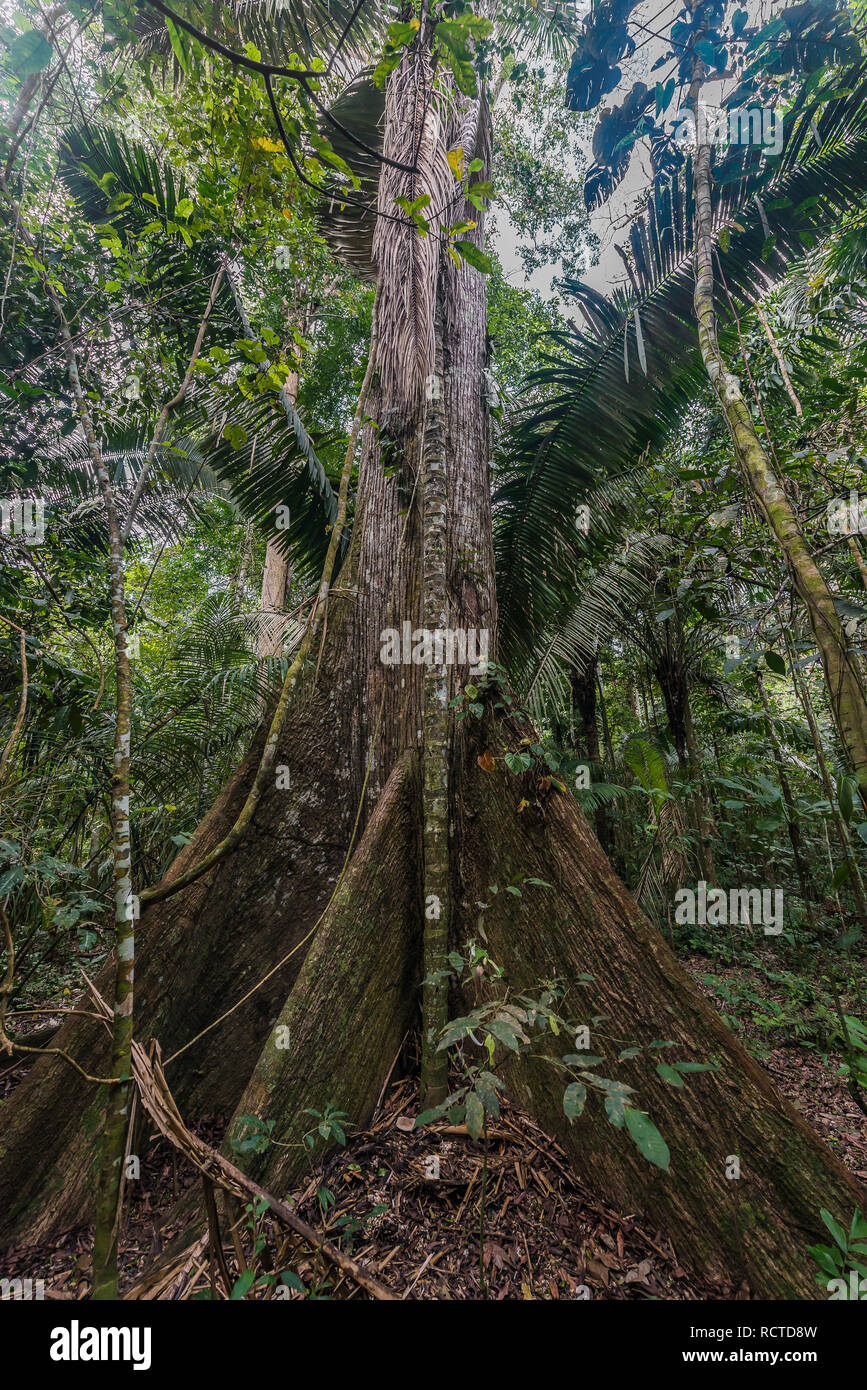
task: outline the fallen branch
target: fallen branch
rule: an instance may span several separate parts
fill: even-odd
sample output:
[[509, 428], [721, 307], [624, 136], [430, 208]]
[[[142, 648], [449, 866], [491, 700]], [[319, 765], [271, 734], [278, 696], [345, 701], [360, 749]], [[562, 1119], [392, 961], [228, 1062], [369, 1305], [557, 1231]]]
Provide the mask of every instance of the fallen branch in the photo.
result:
[[[153, 1062], [140, 1043], [132, 1042], [132, 1072], [143, 1106], [162, 1135], [189, 1160], [206, 1181], [243, 1200], [252, 1198], [265, 1202], [275, 1218], [294, 1232], [377, 1300], [399, 1301], [400, 1296], [369, 1273], [366, 1268], [346, 1255], [301, 1218], [287, 1203], [272, 1195], [188, 1129], [178, 1110], [161, 1067], [159, 1044], [153, 1044]], [[110, 1008], [89, 979], [88, 987], [107, 1026], [112, 1022]]]

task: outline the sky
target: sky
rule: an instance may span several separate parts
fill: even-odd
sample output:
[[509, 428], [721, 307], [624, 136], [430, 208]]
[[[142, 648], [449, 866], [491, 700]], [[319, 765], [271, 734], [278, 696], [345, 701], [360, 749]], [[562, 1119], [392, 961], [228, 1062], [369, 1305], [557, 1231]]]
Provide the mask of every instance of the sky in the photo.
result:
[[[627, 243], [630, 213], [650, 180], [647, 141], [639, 141], [636, 146], [626, 175], [612, 197], [590, 215], [590, 229], [600, 239], [596, 262], [585, 272], [583, 279], [594, 289], [606, 294], [627, 279], [625, 267], [615, 247]], [[655, 72], [650, 72], [654, 63], [669, 48], [663, 37], [682, 9], [682, 0], [645, 0], [634, 10], [629, 32], [636, 42], [636, 52], [620, 64], [623, 75], [617, 88], [603, 100], [606, 106], [619, 105], [634, 83], [640, 80], [651, 86], [675, 71], [674, 60]], [[506, 209], [501, 205], [497, 207], [496, 229], [492, 239], [507, 278], [516, 287], [533, 289], [547, 300], [558, 293], [554, 282], [562, 272], [557, 263], [541, 267], [529, 276], [525, 275], [518, 251], [520, 239]], [[739, 0], [739, 7], [748, 9], [751, 23], [766, 23], [774, 13], [785, 7], [789, 0]], [[732, 88], [729, 82], [709, 84], [706, 89], [708, 103], [716, 103]], [[582, 321], [567, 301], [560, 305], [565, 317]], [[578, 13], [586, 14], [591, 6], [581, 0]], [[672, 117], [676, 110], [677, 94], [667, 116]], [[589, 158], [590, 138], [588, 134], [587, 150]], [[732, 3], [729, 14], [737, 7]]]

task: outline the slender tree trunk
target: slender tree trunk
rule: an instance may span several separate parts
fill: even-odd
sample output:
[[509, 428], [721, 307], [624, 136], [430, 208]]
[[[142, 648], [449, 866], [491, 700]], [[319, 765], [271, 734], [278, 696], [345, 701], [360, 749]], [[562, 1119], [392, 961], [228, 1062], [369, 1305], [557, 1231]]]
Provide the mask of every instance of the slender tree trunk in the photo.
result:
[[698, 141], [694, 157], [696, 276], [694, 301], [700, 347], [708, 376], [729, 430], [742, 474], [785, 559], [793, 584], [805, 607], [823, 667], [832, 712], [842, 742], [858, 779], [861, 798], [867, 810], [867, 700], [859, 671], [826, 581], [812, 557], [802, 530], [783, 487], [759, 439], [738, 380], [725, 361], [719, 345], [714, 301], [713, 224], [709, 143], [703, 138], [699, 107], [701, 80], [694, 80], [688, 100], [694, 114]]
[[[581, 672], [573, 669], [570, 675], [570, 681], [573, 705], [580, 722], [583, 748], [590, 763], [599, 767], [603, 766], [597, 721], [597, 679], [598, 663], [594, 660], [591, 666]], [[612, 847], [611, 826], [607, 808], [603, 805], [596, 809], [594, 819], [597, 836], [606, 853], [610, 854]]]
[[777, 774], [786, 811], [787, 826], [803, 903], [811, 928], [815, 927], [809, 867], [804, 859], [802, 843], [795, 805], [790, 783], [784, 769], [784, 756], [775, 728], [762, 674], [757, 670], [756, 675], [758, 689], [767, 724], [769, 738], [775, 755]]
[[706, 807], [703, 793], [699, 785], [700, 763], [693, 725], [681, 644], [675, 638], [675, 645], [668, 644], [657, 660], [655, 674], [661, 689], [681, 775], [691, 786], [687, 809], [696, 841], [696, 859], [699, 871], [707, 882], [713, 882], [714, 868], [710, 841], [711, 819]]
[[[257, 654], [260, 660], [282, 657], [288, 594], [292, 579], [292, 569], [289, 557], [277, 534], [268, 537], [262, 580], [260, 604], [260, 626], [257, 644]], [[296, 404], [300, 373], [293, 371], [288, 374], [284, 389], [286, 397], [292, 405]]]

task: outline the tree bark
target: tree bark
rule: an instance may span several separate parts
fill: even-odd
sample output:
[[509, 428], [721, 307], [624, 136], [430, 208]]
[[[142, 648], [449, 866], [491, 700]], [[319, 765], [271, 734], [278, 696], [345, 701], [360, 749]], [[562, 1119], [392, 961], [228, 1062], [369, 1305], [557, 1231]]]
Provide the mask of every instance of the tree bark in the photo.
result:
[[[509, 989], [537, 994], [542, 980], [569, 981], [564, 1013], [590, 1026], [594, 1017], [605, 1016], [591, 1031], [591, 1051], [612, 1060], [600, 1073], [636, 1087], [635, 1104], [652, 1117], [672, 1151], [669, 1174], [646, 1163], [625, 1133], [606, 1124], [600, 1097], [590, 1097], [584, 1115], [570, 1127], [563, 1112], [564, 1081], [540, 1055], [517, 1059], [507, 1071], [514, 1098], [560, 1141], [585, 1181], [622, 1209], [641, 1210], [670, 1234], [680, 1259], [736, 1285], [746, 1278], [755, 1297], [812, 1298], [818, 1295], [807, 1245], [822, 1238], [821, 1206], [848, 1221], [867, 1194], [771, 1082], [700, 995], [659, 934], [652, 929], [610, 867], [574, 802], [558, 792], [539, 799], [533, 770], [518, 779], [501, 770], [487, 775], [471, 761], [461, 788], [462, 902], [488, 901], [483, 920], [491, 958], [505, 970]], [[649, 1060], [616, 1061], [619, 1050], [657, 1040], [677, 1042], [669, 1058], [719, 1064], [716, 1071], [689, 1076], [683, 1089], [667, 1085]], [[523, 887], [521, 900], [502, 891], [519, 874], [552, 883], [552, 889]], [[465, 937], [477, 935], [475, 906], [458, 924]], [[730, 1155], [739, 1157], [741, 1178], [726, 1178]], [[535, 815], [518, 809], [521, 798], [533, 798]], [[548, 1048], [560, 1055], [572, 1049], [561, 1038]], [[582, 972], [593, 976], [593, 983], [576, 983]]]
[[[316, 1129], [316, 1119], [305, 1111], [324, 1112], [329, 1105], [347, 1115], [350, 1128], [367, 1125], [403, 1042], [418, 1019], [422, 935], [419, 893], [421, 866], [418, 808], [420, 791], [417, 753], [407, 752], [396, 765], [346, 873], [315, 934], [301, 970], [266, 1041], [227, 1132], [224, 1151], [249, 1174], [285, 1190], [300, 1181], [310, 1161], [303, 1135]], [[230, 1144], [244, 1115], [274, 1122], [267, 1150], [238, 1159]]]

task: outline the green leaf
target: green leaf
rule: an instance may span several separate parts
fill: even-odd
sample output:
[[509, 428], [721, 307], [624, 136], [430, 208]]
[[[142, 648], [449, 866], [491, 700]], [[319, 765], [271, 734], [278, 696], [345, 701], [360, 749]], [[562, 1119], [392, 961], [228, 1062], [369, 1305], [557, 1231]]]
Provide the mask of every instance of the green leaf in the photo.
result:
[[230, 1301], [237, 1301], [243, 1299], [252, 1286], [255, 1278], [255, 1271], [249, 1268], [243, 1271], [233, 1286], [230, 1296]]
[[484, 1125], [484, 1106], [478, 1095], [473, 1091], [467, 1096], [465, 1121], [469, 1133], [473, 1139], [478, 1140], [481, 1136]]
[[683, 1087], [684, 1084], [683, 1079], [677, 1071], [671, 1066], [665, 1063], [659, 1062], [656, 1069], [661, 1078], [669, 1084], [678, 1087]]
[[785, 662], [782, 656], [778, 653], [772, 650], [768, 650], [765, 654], [765, 660], [769, 669], [776, 674], [783, 676], [786, 674]]
[[670, 104], [675, 88], [675, 80], [673, 76], [664, 84], [658, 81], [656, 84], [656, 115], [658, 116], [667, 109]]
[[625, 1112], [626, 1127], [640, 1152], [647, 1160], [665, 1171], [669, 1171], [670, 1153], [667, 1145], [656, 1127], [646, 1113], [635, 1109], [627, 1108]]
[[807, 1247], [808, 1252], [823, 1271], [832, 1277], [838, 1277], [843, 1267], [841, 1256], [830, 1248], [821, 1245]]
[[471, 266], [485, 274], [491, 274], [494, 269], [494, 264], [488, 255], [473, 243], [467, 240], [459, 240], [454, 243], [454, 247], [458, 254]]
[[482, 181], [480, 180], [471, 185], [467, 191], [467, 196], [469, 200], [478, 210], [483, 211], [485, 200], [489, 200], [495, 196], [495, 189], [492, 181]]
[[621, 1129], [624, 1124], [626, 1112], [622, 1095], [615, 1093], [608, 1093], [605, 1098], [605, 1110], [609, 1121], [614, 1128]]
[[834, 871], [831, 882], [832, 889], [837, 889], [847, 880], [851, 872], [851, 864], [848, 862], [838, 865]]
[[823, 1222], [841, 1251], [845, 1254], [848, 1246], [847, 1236], [843, 1228], [825, 1207], [820, 1210], [820, 1215]]
[[867, 1220], [858, 1208], [856, 1208], [853, 1215], [849, 1233], [849, 1241], [859, 1241], [867, 1239]]
[[583, 1083], [574, 1082], [567, 1087], [563, 1096], [563, 1110], [570, 1122], [581, 1115], [585, 1105], [587, 1094], [587, 1088]]
[[51, 45], [42, 34], [33, 29], [16, 38], [10, 47], [8, 61], [18, 77], [23, 78], [34, 75], [44, 69], [51, 60], [53, 52]]
[[499, 1100], [496, 1089], [503, 1087], [503, 1083], [495, 1074], [488, 1071], [482, 1071], [476, 1082], [476, 1092], [484, 1107], [485, 1111], [495, 1119], [499, 1117]]
[[487, 1026], [488, 1031], [499, 1041], [512, 1051], [519, 1052], [519, 1044], [515, 1034], [509, 1026], [500, 1020], [492, 1020]]
[[858, 787], [857, 779], [850, 774], [844, 774], [837, 780], [837, 793], [840, 810], [845, 822], [849, 824], [852, 817], [854, 806], [854, 793]]
[[168, 32], [172, 50], [177, 61], [185, 76], [189, 77], [191, 69], [191, 54], [188, 36], [169, 18], [165, 17], [164, 21]]

